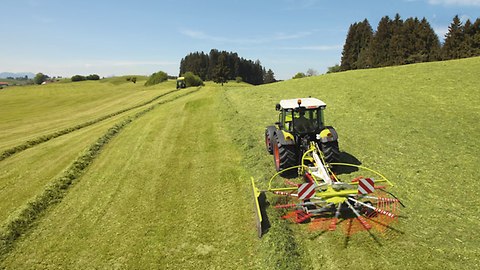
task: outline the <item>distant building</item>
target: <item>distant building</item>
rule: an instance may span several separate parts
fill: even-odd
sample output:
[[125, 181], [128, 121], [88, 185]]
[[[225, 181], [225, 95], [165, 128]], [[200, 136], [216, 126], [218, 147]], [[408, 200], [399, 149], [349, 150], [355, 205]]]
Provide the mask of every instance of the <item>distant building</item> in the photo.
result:
[[9, 86], [9, 83], [7, 82], [0, 82], [0, 87]]

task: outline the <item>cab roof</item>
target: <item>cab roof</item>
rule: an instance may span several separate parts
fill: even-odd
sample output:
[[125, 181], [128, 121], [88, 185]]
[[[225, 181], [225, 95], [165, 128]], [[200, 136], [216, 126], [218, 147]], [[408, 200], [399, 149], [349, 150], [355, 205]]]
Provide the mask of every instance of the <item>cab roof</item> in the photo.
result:
[[299, 107], [298, 103], [299, 99], [301, 102], [300, 106], [309, 109], [315, 109], [321, 107], [326, 107], [326, 103], [316, 98], [295, 98], [297, 99], [293, 99], [281, 100], [280, 103], [281, 108], [286, 109], [292, 109], [297, 108]]

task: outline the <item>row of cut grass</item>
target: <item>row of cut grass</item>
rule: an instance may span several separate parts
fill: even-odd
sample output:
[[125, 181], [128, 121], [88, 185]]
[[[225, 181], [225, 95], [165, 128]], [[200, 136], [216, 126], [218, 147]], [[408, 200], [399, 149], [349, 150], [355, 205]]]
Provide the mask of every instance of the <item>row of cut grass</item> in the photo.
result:
[[58, 132], [102, 116], [111, 114], [123, 109], [143, 103], [155, 97], [163, 91], [174, 88], [174, 84], [170, 82], [147, 88], [137, 84], [128, 84], [115, 86], [111, 84], [88, 81], [84, 82], [57, 84], [37, 86], [13, 87], [0, 92], [0, 150], [4, 150], [48, 134]]
[[7, 268], [77, 268], [198, 269], [265, 269], [266, 265], [258, 255], [258, 246], [251, 209], [250, 187], [244, 183], [248, 177], [242, 169], [236, 145], [232, 143], [226, 126], [222, 124], [218, 97], [221, 92], [216, 89], [206, 87], [197, 93], [157, 108], [131, 124], [106, 147], [78, 183], [73, 186], [62, 202], [46, 214], [28, 236], [20, 241], [0, 265]]
[[53, 132], [53, 133], [43, 135], [34, 139], [25, 142], [15, 146], [7, 149], [0, 153], [0, 161], [1, 161], [15, 154], [37, 145], [46, 142], [50, 140], [64, 135], [86, 127], [90, 126], [110, 118], [141, 107], [148, 105], [157, 100], [179, 90], [171, 90], [158, 95], [151, 99], [135, 105], [125, 108], [119, 109], [118, 111], [105, 115], [99, 117], [77, 125]]
[[138, 112], [134, 115], [123, 120], [112, 127], [92, 145], [79, 157], [60, 175], [50, 182], [42, 193], [40, 193], [10, 216], [9, 220], [1, 227], [0, 234], [0, 257], [4, 257], [13, 247], [18, 238], [29, 230], [38, 217], [42, 216], [45, 210], [52, 205], [59, 203], [65, 195], [71, 184], [80, 177], [100, 152], [103, 147], [122, 129], [136, 119], [142, 116], [146, 113], [154, 109], [156, 106], [167, 103], [186, 95], [196, 92], [197, 90], [185, 91], [181, 94], [173, 98], [161, 101], [156, 104], [149, 107]]

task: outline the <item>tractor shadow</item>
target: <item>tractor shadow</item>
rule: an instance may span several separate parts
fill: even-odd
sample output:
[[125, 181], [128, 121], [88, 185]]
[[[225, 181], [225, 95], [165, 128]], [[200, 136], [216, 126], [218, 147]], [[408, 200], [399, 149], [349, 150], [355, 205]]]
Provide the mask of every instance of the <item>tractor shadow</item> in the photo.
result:
[[[361, 161], [351, 154], [347, 152], [341, 152], [339, 158], [339, 163], [344, 163], [356, 165], [358, 166], [362, 164], [362, 162]], [[355, 172], [359, 170], [359, 168], [351, 166], [335, 165], [333, 167], [333, 171], [338, 175], [345, 174], [349, 174]]]

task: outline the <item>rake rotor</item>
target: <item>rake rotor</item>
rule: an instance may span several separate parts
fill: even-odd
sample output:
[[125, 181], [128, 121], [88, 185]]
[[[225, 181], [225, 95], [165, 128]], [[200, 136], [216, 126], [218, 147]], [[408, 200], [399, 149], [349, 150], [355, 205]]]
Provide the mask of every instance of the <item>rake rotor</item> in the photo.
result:
[[[309, 229], [316, 230], [335, 231], [338, 226], [342, 226], [344, 231], [348, 235], [361, 231], [374, 229], [383, 233], [398, 218], [400, 201], [384, 189], [394, 185], [389, 180], [379, 173], [368, 168], [352, 164], [340, 163], [333, 163], [329, 164], [324, 161], [323, 155], [316, 143], [312, 142], [309, 149], [303, 156], [301, 165], [292, 167], [285, 170], [298, 170], [303, 177], [294, 181], [290, 180], [278, 181], [281, 170], [270, 179], [267, 190], [258, 190], [252, 177], [252, 184], [254, 191], [257, 216], [261, 219], [257, 224], [261, 224], [266, 212], [258, 199], [261, 194], [269, 193], [277, 197], [283, 197], [282, 203], [272, 206], [286, 213], [281, 217], [294, 223], [305, 223], [310, 222]], [[360, 176], [344, 183], [332, 170], [332, 166], [349, 166], [366, 170], [374, 174], [378, 179]], [[259, 237], [266, 230], [259, 226]]]

